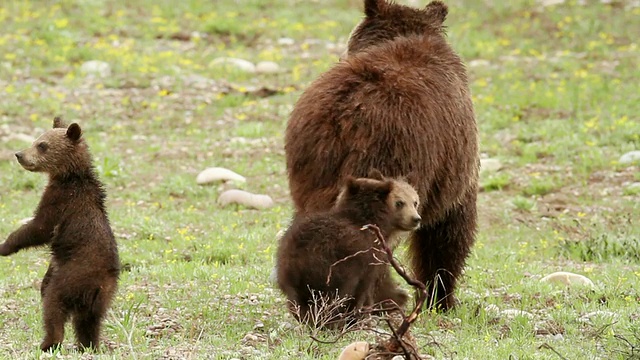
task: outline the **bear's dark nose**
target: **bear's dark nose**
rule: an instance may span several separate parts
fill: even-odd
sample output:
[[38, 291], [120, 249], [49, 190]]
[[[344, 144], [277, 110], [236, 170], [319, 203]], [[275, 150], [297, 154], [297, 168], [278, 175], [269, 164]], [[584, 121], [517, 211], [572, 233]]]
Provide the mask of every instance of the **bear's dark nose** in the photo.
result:
[[417, 215], [412, 218], [412, 219], [415, 225], [418, 225], [421, 221], [421, 217], [418, 215]]
[[19, 152], [15, 153], [15, 155], [18, 161], [21, 161], [23, 157], [23, 153], [22, 152]]

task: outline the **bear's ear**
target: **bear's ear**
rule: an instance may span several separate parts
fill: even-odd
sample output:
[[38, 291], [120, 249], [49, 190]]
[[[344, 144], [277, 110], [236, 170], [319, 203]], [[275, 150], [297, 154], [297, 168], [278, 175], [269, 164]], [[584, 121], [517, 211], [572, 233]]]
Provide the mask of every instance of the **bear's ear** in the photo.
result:
[[384, 181], [385, 179], [382, 173], [376, 168], [371, 168], [369, 172], [368, 177], [369, 178], [377, 180]]
[[66, 135], [72, 142], [76, 142], [80, 140], [82, 133], [82, 131], [80, 127], [77, 123], [72, 123], [67, 129]]
[[391, 181], [385, 181], [382, 183], [377, 185], [376, 191], [380, 199], [386, 199], [391, 192], [393, 187], [393, 182]]
[[378, 15], [386, 9], [387, 5], [386, 0], [365, 0], [364, 3], [364, 12], [367, 17], [374, 17]]
[[428, 17], [433, 20], [439, 25], [443, 24], [448, 14], [448, 6], [441, 1], [431, 1], [425, 8]]
[[56, 116], [53, 120], [53, 128], [66, 128], [66, 126], [63, 121], [61, 117], [60, 116]]
[[348, 176], [345, 181], [347, 192], [350, 194], [354, 194], [358, 193], [360, 186], [356, 180], [357, 179], [352, 176]]

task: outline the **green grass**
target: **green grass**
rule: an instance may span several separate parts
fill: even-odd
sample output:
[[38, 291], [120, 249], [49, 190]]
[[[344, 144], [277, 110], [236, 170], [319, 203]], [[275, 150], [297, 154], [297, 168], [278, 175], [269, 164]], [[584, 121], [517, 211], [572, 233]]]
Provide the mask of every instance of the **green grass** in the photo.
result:
[[[11, 155], [29, 144], [9, 134], [39, 135], [57, 114], [81, 123], [109, 195], [108, 207], [125, 269], [117, 297], [105, 323], [103, 358], [193, 358], [334, 359], [350, 340], [375, 340], [372, 333], [351, 333], [334, 344], [319, 344], [310, 339], [311, 331], [296, 324], [286, 310], [284, 298], [269, 282], [278, 231], [287, 226], [292, 208], [288, 196], [282, 139], [288, 114], [303, 89], [337, 60], [352, 27], [361, 18], [356, 1], [243, 1], [168, 1], [131, 0], [127, 2], [49, 1], [5, 2], [0, 5], [0, 169], [0, 241], [33, 212], [46, 181], [44, 176], [23, 171]], [[479, 204], [480, 230], [458, 293], [462, 305], [448, 314], [423, 313], [412, 329], [422, 353], [441, 359], [616, 359], [637, 358], [640, 345], [640, 259], [640, 192], [628, 185], [640, 181], [640, 167], [616, 162], [624, 152], [640, 149], [640, 42], [640, 9], [629, 2], [569, 2], [544, 9], [533, 1], [487, 2], [450, 0], [448, 39], [467, 63], [481, 138], [481, 151], [508, 164], [499, 173], [483, 174]], [[0, 260], [0, 358], [39, 358], [38, 345], [42, 337], [39, 284], [49, 262], [46, 249], [25, 251]], [[246, 190], [272, 195], [278, 206], [262, 211], [217, 206], [215, 200], [224, 187], [195, 185], [197, 172], [211, 166], [227, 167], [247, 177]], [[251, 75], [209, 66], [216, 57], [277, 61], [284, 72], [271, 75]], [[595, 289], [557, 288], [537, 281], [543, 276], [559, 269], [587, 275], [596, 285]], [[107, 78], [86, 77], [79, 68], [88, 59], [109, 62], [112, 75]], [[82, 358], [70, 349], [73, 333], [69, 327], [61, 358]], [[263, 99], [246, 92], [264, 86], [279, 92]], [[509, 317], [499, 312], [508, 309], [522, 310], [533, 315]], [[596, 311], [610, 311], [616, 318], [601, 315], [585, 316]], [[282, 36], [295, 40], [293, 45], [277, 43]], [[318, 333], [321, 338], [332, 339], [336, 333]]]

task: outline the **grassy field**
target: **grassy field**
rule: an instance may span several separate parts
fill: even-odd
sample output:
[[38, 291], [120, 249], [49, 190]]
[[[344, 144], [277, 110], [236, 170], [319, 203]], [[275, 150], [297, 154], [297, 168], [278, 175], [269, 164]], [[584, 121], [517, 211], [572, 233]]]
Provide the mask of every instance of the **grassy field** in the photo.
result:
[[[284, 298], [269, 282], [278, 231], [287, 226], [292, 208], [288, 195], [282, 140], [287, 117], [298, 96], [311, 81], [337, 61], [350, 31], [360, 18], [359, 1], [246, 0], [8, 1], [0, 3], [0, 208], [0, 242], [34, 211], [46, 180], [44, 175], [25, 172], [13, 158], [13, 152], [29, 146], [28, 138], [38, 136], [57, 114], [82, 126], [109, 195], [108, 208], [124, 266], [119, 292], [105, 323], [102, 355], [79, 354], [72, 350], [73, 333], [69, 327], [64, 349], [55, 354], [41, 354], [37, 348], [42, 336], [39, 285], [49, 260], [45, 249], [25, 251], [0, 260], [0, 358], [253, 359], [336, 359], [342, 347], [355, 339], [374, 341], [373, 332], [351, 333], [332, 345], [313, 342], [310, 330], [298, 325], [286, 311]], [[484, 157], [500, 160], [501, 170], [483, 172], [479, 200], [480, 232], [459, 291], [460, 307], [447, 314], [424, 313], [412, 329], [422, 352], [439, 359], [640, 359], [640, 164], [619, 163], [620, 155], [640, 148], [640, 8], [637, 1], [571, 1], [545, 8], [535, 1], [450, 1], [447, 38], [468, 64]], [[247, 177], [243, 190], [272, 195], [277, 206], [261, 211], [215, 205], [218, 194], [231, 185], [198, 186], [194, 178], [202, 169], [213, 166], [227, 167]], [[211, 63], [218, 57], [238, 57], [254, 62], [275, 60], [283, 71], [275, 74], [250, 74]], [[561, 269], [586, 275], [596, 283], [595, 289], [555, 287], [538, 282], [542, 276]], [[92, 59], [109, 63], [111, 74], [103, 77], [84, 73], [82, 64]], [[320, 338], [332, 340], [334, 333], [318, 333]]]

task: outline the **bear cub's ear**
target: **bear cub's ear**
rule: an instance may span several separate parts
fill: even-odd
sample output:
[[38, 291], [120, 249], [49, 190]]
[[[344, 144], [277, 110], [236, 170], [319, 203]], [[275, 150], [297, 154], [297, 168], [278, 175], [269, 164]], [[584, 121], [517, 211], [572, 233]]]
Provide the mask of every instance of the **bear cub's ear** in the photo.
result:
[[384, 181], [385, 179], [383, 175], [379, 170], [375, 168], [371, 168], [370, 172], [369, 170], [368, 178], [374, 179], [377, 180]]
[[386, 199], [391, 192], [393, 187], [393, 182], [391, 181], [384, 181], [377, 185], [375, 190], [376, 190], [380, 199]]
[[385, 10], [388, 4], [387, 4], [386, 0], [365, 0], [364, 3], [364, 11], [366, 16], [369, 17], [374, 17], [378, 15]]
[[54, 129], [59, 128], [65, 128], [67, 127], [64, 123], [61, 117], [60, 116], [56, 116], [53, 120], [53, 127]]
[[355, 177], [351, 176], [347, 176], [346, 181], [346, 188], [348, 193], [350, 194], [354, 194], [358, 193], [360, 187]]
[[72, 123], [67, 129], [66, 135], [72, 142], [76, 142], [80, 140], [82, 133], [82, 131], [80, 127], [77, 123]]
[[431, 1], [425, 8], [427, 15], [438, 23], [438, 25], [442, 25], [444, 22], [448, 13], [448, 6], [441, 1]]

